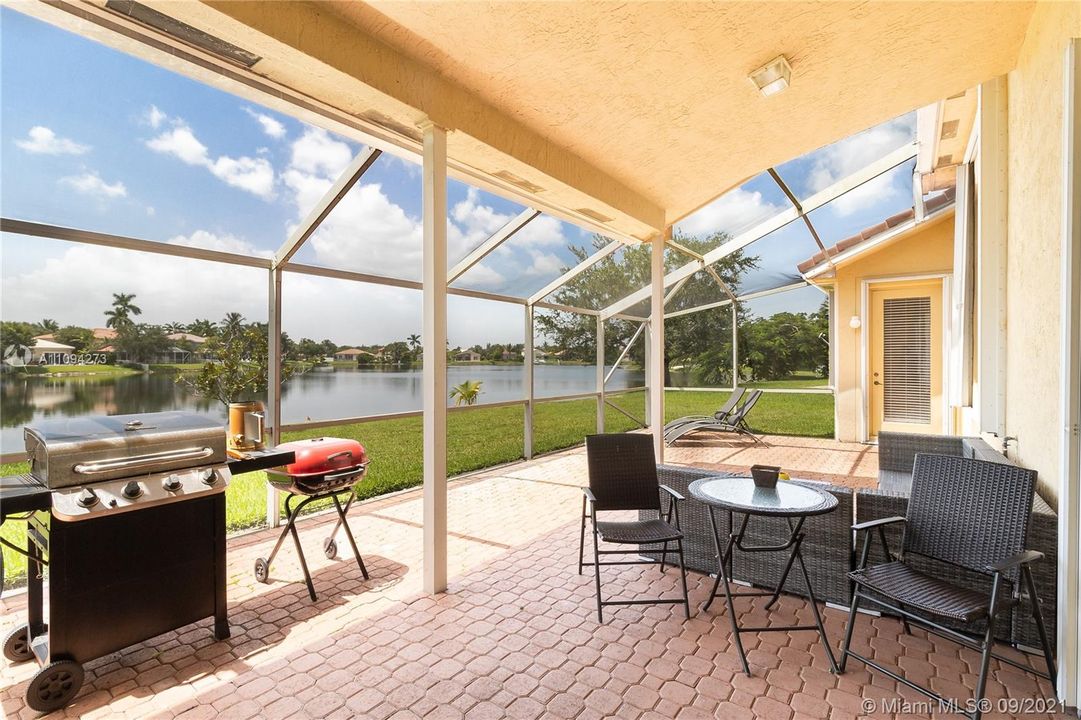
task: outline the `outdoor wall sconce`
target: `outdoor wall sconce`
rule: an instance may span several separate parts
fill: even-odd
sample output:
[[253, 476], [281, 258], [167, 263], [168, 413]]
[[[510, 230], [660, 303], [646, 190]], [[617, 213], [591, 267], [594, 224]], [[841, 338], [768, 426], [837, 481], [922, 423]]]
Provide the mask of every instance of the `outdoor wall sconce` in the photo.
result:
[[862, 322], [860, 316], [852, 316], [849, 321], [849, 327], [853, 329], [858, 329], [862, 326]]
[[785, 56], [781, 55], [750, 73], [749, 78], [764, 97], [772, 96], [784, 90], [789, 86], [791, 77], [791, 67]]

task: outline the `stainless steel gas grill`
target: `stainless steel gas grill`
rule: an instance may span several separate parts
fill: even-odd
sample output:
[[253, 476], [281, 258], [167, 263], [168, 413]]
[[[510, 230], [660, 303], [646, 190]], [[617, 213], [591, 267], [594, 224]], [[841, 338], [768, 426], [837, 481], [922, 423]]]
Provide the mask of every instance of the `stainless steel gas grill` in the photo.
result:
[[[31, 474], [4, 480], [4, 520], [17, 511], [28, 511], [28, 622], [5, 638], [3, 653], [11, 661], [37, 660], [42, 667], [29, 684], [26, 700], [31, 709], [47, 712], [67, 705], [78, 693], [83, 679], [82, 663], [208, 617], [214, 618], [213, 634], [218, 640], [229, 637], [226, 601], [225, 490], [230, 480], [224, 426], [210, 419], [189, 413], [169, 412], [140, 415], [89, 417], [44, 422], [24, 430]], [[44, 611], [43, 570], [48, 566], [48, 618]]]

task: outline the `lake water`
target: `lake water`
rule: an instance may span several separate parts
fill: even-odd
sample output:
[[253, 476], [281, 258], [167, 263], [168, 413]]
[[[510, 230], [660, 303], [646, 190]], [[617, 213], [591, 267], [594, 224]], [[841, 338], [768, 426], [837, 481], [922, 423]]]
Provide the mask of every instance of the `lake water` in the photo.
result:
[[[171, 410], [191, 411], [225, 420], [225, 409], [217, 402], [194, 395], [170, 374], [142, 374], [121, 376], [21, 377], [3, 375], [0, 382], [0, 454], [23, 451], [22, 426], [45, 418], [98, 414], [122, 414]], [[421, 369], [405, 369], [317, 368], [289, 380], [283, 388], [282, 401], [283, 423], [289, 423], [421, 410]], [[452, 386], [467, 380], [483, 380], [479, 404], [525, 398], [523, 365], [458, 365], [448, 367], [448, 382]], [[534, 397], [541, 398], [595, 391], [596, 385], [595, 367], [539, 365], [534, 370]], [[644, 385], [644, 371], [618, 369], [605, 387], [610, 390]]]

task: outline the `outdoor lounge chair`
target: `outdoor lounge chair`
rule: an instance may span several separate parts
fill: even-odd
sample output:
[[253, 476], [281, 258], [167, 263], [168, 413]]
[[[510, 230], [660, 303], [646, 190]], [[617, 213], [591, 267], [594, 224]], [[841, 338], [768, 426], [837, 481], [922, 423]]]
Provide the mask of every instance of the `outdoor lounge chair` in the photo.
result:
[[746, 422], [746, 418], [761, 396], [763, 391], [758, 389], [751, 391], [739, 406], [722, 420], [710, 417], [685, 423], [677, 426], [665, 434], [665, 444], [670, 445], [685, 435], [696, 432], [702, 431], [728, 433], [734, 433], [747, 436], [759, 443], [764, 442], [752, 432]]
[[726, 420], [736, 407], [746, 391], [742, 388], [736, 387], [729, 396], [725, 403], [711, 416], [707, 415], [693, 415], [681, 417], [671, 421], [664, 426], [664, 434], [666, 439], [669, 434], [674, 432], [684, 424], [711, 420], [711, 419], [722, 422]]
[[[872, 520], [855, 524], [852, 530], [865, 533], [858, 568], [849, 574], [854, 590], [838, 671], [843, 673], [849, 656], [948, 707], [978, 720], [985, 708], [983, 701], [991, 657], [1054, 682], [1055, 665], [1030, 564], [1044, 557], [1042, 553], [1025, 549], [1035, 489], [1035, 471], [1000, 463], [953, 456], [918, 454], [915, 459], [907, 516]], [[969, 701], [948, 700], [868, 658], [850, 650], [857, 611], [864, 600], [902, 618], [906, 632], [910, 623], [981, 653], [973, 699]], [[1047, 674], [994, 652], [996, 621], [1007, 619], [1024, 594], [1029, 598], [1041, 641]], [[904, 523], [901, 555], [890, 554], [885, 527]], [[878, 535], [886, 562], [866, 566], [873, 533]]]
[[[578, 571], [581, 575], [584, 566], [593, 566], [595, 575], [598, 620], [603, 623], [603, 606], [683, 603], [688, 619], [690, 614], [683, 546], [683, 534], [680, 530], [678, 504], [684, 497], [659, 482], [652, 435], [627, 433], [594, 435], [586, 437], [589, 484], [584, 490]], [[681, 576], [683, 598], [665, 599], [632, 599], [602, 600], [600, 567], [606, 565], [659, 564], [663, 574], [669, 549], [673, 542]], [[598, 512], [643, 510], [658, 513], [655, 519], [615, 521], [598, 521]], [[592, 522], [594, 562], [584, 562], [584, 547], [587, 517]], [[657, 546], [661, 556], [659, 560], [644, 557], [644, 546]], [[630, 549], [601, 550], [598, 545], [602, 542], [634, 546]], [[601, 557], [609, 555], [635, 555], [635, 559], [602, 562]], [[661, 490], [669, 495], [666, 515], [661, 514]]]

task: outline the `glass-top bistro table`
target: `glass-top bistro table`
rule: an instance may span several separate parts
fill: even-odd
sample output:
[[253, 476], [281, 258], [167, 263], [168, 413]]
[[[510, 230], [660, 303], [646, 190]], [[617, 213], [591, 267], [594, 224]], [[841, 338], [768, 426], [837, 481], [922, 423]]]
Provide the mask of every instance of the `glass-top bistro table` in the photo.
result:
[[[832, 668], [836, 672], [837, 667], [824, 627], [808, 573], [799, 549], [804, 539], [803, 526], [807, 517], [829, 513], [838, 507], [838, 499], [826, 491], [788, 481], [778, 480], [774, 488], [757, 487], [751, 477], [707, 477], [694, 481], [689, 487], [689, 494], [707, 507], [719, 565], [717, 577], [710, 596], [702, 610], [708, 610], [714, 599], [721, 596], [718, 591], [722, 584], [736, 645], [744, 672], [751, 675], [740, 633], [806, 630], [817, 630]], [[778, 600], [794, 563], [798, 563], [807, 589], [811, 608], [815, 621], [815, 625], [758, 626], [740, 627], [734, 608], [734, 597], [770, 597], [767, 610]], [[742, 552], [782, 552], [789, 549], [789, 557], [775, 590], [733, 592], [730, 586], [732, 579], [732, 557], [735, 550]], [[743, 543], [750, 516], [778, 517], [786, 519], [791, 534], [785, 543], [774, 545], [750, 545]], [[718, 510], [727, 512], [729, 533], [722, 550], [722, 539], [716, 516]], [[734, 524], [735, 515], [742, 515], [738, 525]]]

